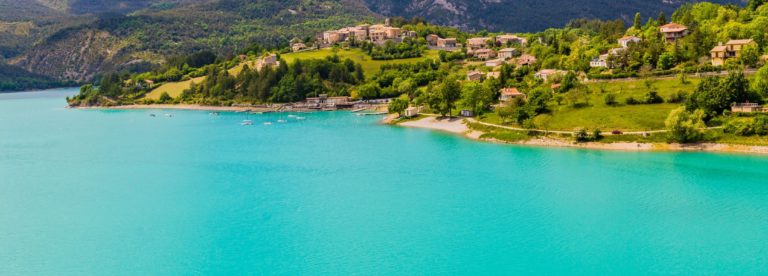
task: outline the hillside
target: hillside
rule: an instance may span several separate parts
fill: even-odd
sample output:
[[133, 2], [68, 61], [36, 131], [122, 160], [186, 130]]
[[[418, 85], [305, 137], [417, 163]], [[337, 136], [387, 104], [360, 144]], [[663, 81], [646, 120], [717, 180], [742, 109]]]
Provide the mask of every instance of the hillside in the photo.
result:
[[69, 85], [74, 85], [74, 83], [62, 82], [49, 77], [28, 72], [27, 72], [20, 68], [8, 65], [0, 64], [0, 92], [35, 89], [43, 89]]
[[[636, 12], [641, 12], [645, 17], [658, 15], [660, 11], [664, 11], [668, 16], [683, 3], [696, 1], [670, 0], [518, 0], [364, 0], [372, 11], [388, 16], [402, 16], [408, 18], [415, 16], [421, 17], [435, 24], [455, 26], [467, 30], [477, 30], [486, 29], [492, 31], [525, 32], [541, 31], [547, 28], [563, 26], [572, 19], [581, 18], [590, 18], [611, 19], [622, 18], [629, 22]], [[710, 0], [716, 3], [741, 3], [746, 2], [741, 0]]]
[[[66, 18], [43, 23], [27, 23], [29, 35], [20, 35], [14, 30], [0, 30], [0, 36], [9, 38], [0, 42], [0, 54], [6, 58], [8, 63], [22, 67], [29, 71], [62, 79], [78, 81], [89, 80], [98, 72], [145, 68], [149, 64], [162, 62], [164, 57], [211, 49], [220, 55], [230, 55], [255, 43], [266, 46], [287, 45], [287, 41], [295, 37], [308, 38], [323, 30], [360, 22], [376, 16], [357, 0], [311, 1], [296, 0], [280, 1], [214, 0], [208, 1], [154, 1], [143, 1], [68, 1]], [[113, 11], [101, 9], [109, 3], [117, 3], [119, 7], [122, 2], [132, 2], [123, 11], [138, 9], [129, 14], [107, 13], [77, 17], [76, 13]], [[18, 4], [29, 4], [36, 1], [26, 0]], [[0, 22], [5, 25], [16, 24], [21, 22]]]

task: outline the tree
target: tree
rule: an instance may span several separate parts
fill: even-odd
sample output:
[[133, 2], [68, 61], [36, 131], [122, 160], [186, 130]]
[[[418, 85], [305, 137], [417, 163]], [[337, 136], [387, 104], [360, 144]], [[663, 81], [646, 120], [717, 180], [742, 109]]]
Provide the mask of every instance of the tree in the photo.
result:
[[461, 94], [461, 85], [456, 77], [453, 76], [446, 79], [440, 87], [439, 92], [440, 97], [443, 103], [442, 107], [440, 110], [441, 115], [444, 116], [448, 115], [450, 117], [452, 111], [455, 105], [455, 102], [460, 98]]
[[642, 20], [640, 12], [636, 13], [634, 17], [633, 28], [638, 31], [642, 29]]
[[374, 82], [359, 86], [357, 90], [357, 95], [359, 98], [366, 99], [377, 98], [380, 93], [381, 89], [378, 84], [379, 83]]
[[740, 64], [751, 67], [756, 67], [760, 57], [760, 54], [757, 48], [752, 46], [746, 46], [745, 48], [741, 50], [739, 57]]
[[660, 55], [658, 60], [657, 67], [663, 70], [667, 70], [674, 66], [675, 62], [675, 58], [673, 54], [666, 52]]
[[407, 94], [403, 94], [399, 97], [394, 99], [389, 103], [388, 108], [389, 113], [396, 113], [399, 115], [397, 116], [402, 116], [404, 111], [408, 108], [409, 102], [410, 100]]
[[752, 89], [757, 93], [763, 97], [768, 99], [768, 65], [765, 65], [759, 69], [756, 73], [754, 77], [754, 81], [752, 83]]
[[664, 102], [663, 98], [659, 96], [657, 92], [655, 91], [649, 91], [644, 97], [644, 98], [643, 102], [646, 104], [659, 104]]
[[757, 10], [757, 8], [766, 3], [766, 0], [749, 0], [747, 7], [751, 10], [753, 11]]
[[504, 124], [508, 118], [509, 118], [517, 113], [517, 109], [518, 107], [517, 102], [513, 101], [512, 103], [505, 105], [499, 107], [496, 111], [501, 120], [501, 123]]
[[564, 75], [561, 84], [560, 91], [558, 92], [566, 92], [578, 86], [579, 82], [577, 77], [575, 73], [571, 71], [568, 72], [568, 73]]
[[472, 110], [476, 115], [478, 112], [478, 108], [480, 95], [483, 88], [480, 83], [476, 82], [471, 82], [463, 85], [461, 95], [461, 102], [463, 107]]
[[684, 107], [680, 107], [670, 112], [670, 113], [665, 122], [666, 127], [668, 131], [668, 137], [669, 141], [683, 143], [696, 141], [700, 140], [703, 136], [701, 129], [706, 127], [703, 120], [705, 116], [705, 111], [698, 109], [691, 113], [687, 111]]
[[749, 82], [745, 77], [743, 72], [731, 72], [728, 77], [722, 79], [718, 77], [710, 77], [701, 81], [686, 103], [687, 110], [692, 111], [698, 109], [704, 110], [705, 114], [709, 116], [721, 113], [730, 108], [732, 104], [755, 100], [754, 96], [750, 94], [749, 87]]
[[658, 16], [657, 20], [660, 26], [661, 25], [667, 24], [667, 21], [665, 13], [662, 11], [661, 11]]

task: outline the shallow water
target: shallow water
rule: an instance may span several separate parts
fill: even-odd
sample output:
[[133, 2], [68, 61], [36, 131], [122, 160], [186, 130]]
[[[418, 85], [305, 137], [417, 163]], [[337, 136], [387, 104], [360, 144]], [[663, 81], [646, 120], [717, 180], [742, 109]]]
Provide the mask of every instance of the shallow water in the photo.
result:
[[[240, 274], [328, 275], [433, 274], [768, 274], [768, 157], [701, 153], [642, 153], [536, 148], [479, 143], [443, 133], [377, 125], [377, 116], [359, 117], [346, 112], [300, 114], [307, 119], [300, 121], [285, 114], [248, 115], [228, 112], [215, 117], [204, 111], [114, 110], [74, 110], [64, 108], [64, 98], [76, 90], [66, 89], [47, 92], [0, 94], [0, 275], [131, 274], [137, 275]], [[245, 118], [255, 121], [252, 126], [239, 125]]]

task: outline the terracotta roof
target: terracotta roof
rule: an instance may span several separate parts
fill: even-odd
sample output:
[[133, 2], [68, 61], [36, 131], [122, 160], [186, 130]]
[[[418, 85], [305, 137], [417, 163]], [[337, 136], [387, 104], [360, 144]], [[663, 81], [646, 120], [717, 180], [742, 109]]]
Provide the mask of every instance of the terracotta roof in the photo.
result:
[[619, 41], [631, 40], [640, 39], [639, 37], [633, 36], [625, 36], [621, 38], [620, 37]]
[[685, 26], [680, 24], [674, 23], [670, 23], [660, 27], [662, 33], [663, 32], [679, 32], [689, 29]]
[[727, 51], [727, 46], [725, 46], [719, 45], [721, 46], [716, 46], [710, 51], [713, 52], [723, 52]]
[[513, 88], [504, 88], [500, 90], [501, 95], [523, 95], [517, 88], [511, 87]]
[[506, 48], [499, 50], [499, 52], [514, 52], [517, 50], [514, 48]]
[[478, 53], [484, 53], [489, 52], [487, 53], [494, 52], [492, 49], [479, 49], [475, 51], [476, 55]]
[[479, 75], [477, 74], [482, 75], [482, 72], [478, 71], [471, 71], [466, 74], [468, 75]]
[[751, 39], [737, 39], [735, 40], [731, 40], [726, 43], [726, 45], [743, 45], [748, 44], [753, 42], [753, 40]]

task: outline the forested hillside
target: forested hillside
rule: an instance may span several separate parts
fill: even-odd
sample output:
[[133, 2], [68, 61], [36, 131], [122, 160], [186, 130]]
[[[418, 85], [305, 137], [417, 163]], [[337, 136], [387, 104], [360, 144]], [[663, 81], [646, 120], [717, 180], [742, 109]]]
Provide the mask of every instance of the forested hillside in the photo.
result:
[[[211, 50], [222, 56], [231, 55], [255, 43], [268, 47], [287, 44], [292, 37], [308, 38], [323, 30], [372, 19], [376, 16], [357, 0], [310, 1], [304, 0], [270, 1], [229, 0], [129, 1], [83, 1], [68, 1], [66, 16], [44, 21], [0, 22], [0, 37], [9, 38], [0, 42], [0, 53], [7, 62], [37, 73], [67, 80], [82, 81], [89, 80], [98, 72], [104, 72], [142, 68], [163, 62], [163, 57], [207, 50]], [[122, 2], [132, 2], [125, 10], [139, 9], [129, 14], [105, 13], [79, 16], [74, 14], [90, 11], [105, 11], [101, 8], [113, 2], [120, 7]], [[17, 5], [42, 6], [31, 0], [23, 0]]]
[[[588, 18], [611, 19], [621, 18], [628, 22], [632, 20], [632, 16], [637, 12], [651, 16], [656, 16], [659, 12], [664, 11], [669, 15], [678, 7], [687, 2], [701, 2], [699, 1], [666, 0], [513, 0], [364, 0], [373, 11], [388, 16], [398, 16], [409, 17], [418, 16], [436, 24], [455, 26], [467, 30], [477, 30], [486, 29], [492, 31], [525, 32], [541, 31], [547, 28], [559, 27], [576, 18]], [[708, 2], [723, 3], [735, 3], [740, 4], [746, 2], [741, 0], [712, 0]]]

